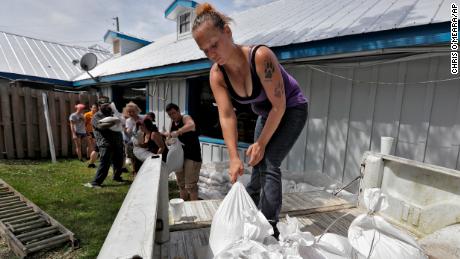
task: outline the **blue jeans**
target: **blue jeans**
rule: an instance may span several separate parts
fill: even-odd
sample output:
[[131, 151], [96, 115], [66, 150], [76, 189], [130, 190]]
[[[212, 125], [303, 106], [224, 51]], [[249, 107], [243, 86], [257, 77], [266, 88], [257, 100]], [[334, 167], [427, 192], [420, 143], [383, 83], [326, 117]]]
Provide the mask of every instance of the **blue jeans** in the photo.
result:
[[[246, 189], [255, 203], [274, 227], [278, 221], [282, 203], [282, 190], [280, 165], [296, 141], [303, 129], [307, 120], [308, 110], [308, 104], [300, 104], [298, 106], [287, 108], [278, 127], [265, 148], [265, 153], [263, 158], [253, 169], [250, 182]], [[256, 125], [254, 137], [254, 141], [258, 140], [267, 119], [259, 115]]]

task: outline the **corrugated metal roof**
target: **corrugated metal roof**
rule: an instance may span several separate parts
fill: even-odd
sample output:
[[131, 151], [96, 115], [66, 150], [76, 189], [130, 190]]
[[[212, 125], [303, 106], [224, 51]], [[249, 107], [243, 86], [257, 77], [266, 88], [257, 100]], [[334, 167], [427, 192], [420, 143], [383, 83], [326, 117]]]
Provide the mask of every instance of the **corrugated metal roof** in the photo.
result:
[[112, 57], [112, 53], [94, 49], [90, 49], [81, 47], [71, 46], [53, 42], [46, 41], [28, 37], [0, 31], [0, 72], [4, 72], [60, 80], [71, 81], [77, 76], [83, 73], [79, 65], [73, 65], [72, 60], [79, 59], [86, 53], [91, 52], [97, 55], [98, 63], [101, 63]]
[[[450, 1], [444, 0], [348, 0], [341, 1], [331, 0], [280, 0], [232, 15], [234, 22], [231, 26], [235, 42], [242, 44], [264, 44], [274, 47], [338, 37], [342, 36], [394, 29], [450, 21]], [[95, 76], [105, 76], [173, 64], [205, 58], [205, 55], [201, 52], [192, 38], [177, 40], [176, 33], [159, 38], [156, 42], [131, 53], [109, 61], [97, 67], [92, 71]], [[80, 80], [88, 78], [85, 74], [75, 79]]]

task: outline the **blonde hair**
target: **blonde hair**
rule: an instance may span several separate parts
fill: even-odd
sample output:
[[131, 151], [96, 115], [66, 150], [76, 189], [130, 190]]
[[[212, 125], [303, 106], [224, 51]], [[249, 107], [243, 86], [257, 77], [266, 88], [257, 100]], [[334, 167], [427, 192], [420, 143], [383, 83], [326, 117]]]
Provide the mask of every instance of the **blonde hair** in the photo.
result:
[[194, 31], [200, 26], [207, 21], [211, 21], [214, 26], [215, 27], [221, 30], [223, 30], [225, 26], [229, 24], [232, 20], [231, 18], [219, 12], [210, 4], [206, 2], [204, 3], [199, 5], [196, 9], [195, 14], [196, 12], [196, 17], [193, 23], [192, 30], [193, 31]]
[[131, 101], [127, 104], [126, 105], [123, 109], [123, 114], [124, 116], [128, 116], [127, 114], [127, 110], [130, 109], [134, 109], [134, 110], [136, 113], [137, 116], [141, 111], [141, 110], [138, 106], [138, 105]]

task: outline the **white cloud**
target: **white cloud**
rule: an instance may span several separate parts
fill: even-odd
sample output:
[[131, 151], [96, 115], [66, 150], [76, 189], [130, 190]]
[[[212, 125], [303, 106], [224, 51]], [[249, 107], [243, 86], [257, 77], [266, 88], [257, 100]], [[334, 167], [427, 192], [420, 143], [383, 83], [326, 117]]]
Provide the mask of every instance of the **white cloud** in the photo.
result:
[[[107, 30], [115, 28], [112, 18], [118, 16], [120, 23], [120, 31], [151, 40], [155, 40], [167, 34], [175, 32], [175, 22], [164, 18], [164, 11], [174, 0], [138, 0], [134, 1], [120, 0], [22, 0], [0, 0], [0, 31], [5, 31], [21, 35], [72, 45], [88, 46], [98, 44], [107, 47], [103, 42], [103, 36]], [[227, 14], [270, 2], [274, 0], [219, 0], [209, 1], [217, 8]], [[199, 3], [206, 0], [198, 0]]]

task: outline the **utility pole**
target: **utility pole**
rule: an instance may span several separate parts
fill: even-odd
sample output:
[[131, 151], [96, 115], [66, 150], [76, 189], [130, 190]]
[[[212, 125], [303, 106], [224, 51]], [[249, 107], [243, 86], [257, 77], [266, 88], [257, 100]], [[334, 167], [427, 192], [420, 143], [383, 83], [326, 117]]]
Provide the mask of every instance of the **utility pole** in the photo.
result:
[[119, 26], [119, 18], [117, 17], [115, 17], [111, 19], [115, 20], [116, 24], [116, 31], [120, 31]]

